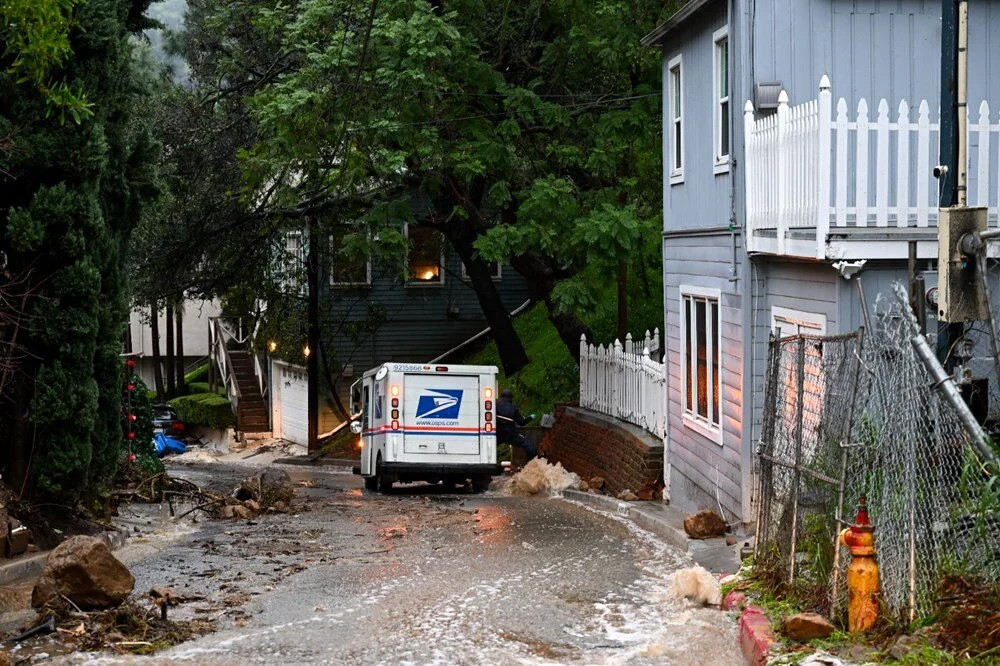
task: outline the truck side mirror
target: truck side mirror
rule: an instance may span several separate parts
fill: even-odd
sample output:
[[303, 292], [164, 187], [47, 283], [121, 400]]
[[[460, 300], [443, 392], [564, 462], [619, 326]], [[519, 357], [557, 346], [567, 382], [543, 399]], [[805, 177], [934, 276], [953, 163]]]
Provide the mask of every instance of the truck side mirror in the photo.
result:
[[352, 433], [357, 434], [361, 434], [363, 427], [361, 422], [357, 420], [351, 422], [349, 427]]

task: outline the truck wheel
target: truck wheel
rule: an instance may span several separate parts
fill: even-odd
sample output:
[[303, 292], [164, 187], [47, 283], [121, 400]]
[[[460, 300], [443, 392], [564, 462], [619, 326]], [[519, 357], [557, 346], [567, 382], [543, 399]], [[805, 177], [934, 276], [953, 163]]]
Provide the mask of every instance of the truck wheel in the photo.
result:
[[441, 480], [442, 489], [446, 492], [454, 492], [456, 483], [454, 478], [447, 477]]
[[377, 490], [383, 494], [387, 494], [391, 491], [392, 485], [392, 480], [383, 472], [382, 465], [381, 455], [377, 458], [376, 469], [376, 474]]
[[491, 481], [491, 477], [487, 476], [479, 476], [472, 479], [473, 492], [477, 493], [481, 493], [486, 491], [489, 487]]
[[376, 476], [370, 477], [364, 477], [364, 488], [369, 491], [373, 491], [377, 490], [378, 480]]

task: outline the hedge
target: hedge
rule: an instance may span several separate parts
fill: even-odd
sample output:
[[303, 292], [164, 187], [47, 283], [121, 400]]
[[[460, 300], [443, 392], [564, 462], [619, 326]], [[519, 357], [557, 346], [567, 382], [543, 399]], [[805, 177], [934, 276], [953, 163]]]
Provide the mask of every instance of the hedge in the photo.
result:
[[179, 397], [169, 401], [170, 406], [174, 408], [180, 420], [188, 424], [205, 426], [213, 428], [224, 429], [235, 425], [235, 419], [229, 399], [225, 396], [211, 393], [200, 393]]
[[[187, 384], [187, 394], [189, 395], [209, 393], [211, 392], [209, 382], [191, 382]], [[221, 386], [218, 386], [216, 392], [217, 394], [226, 395], [225, 388]]]

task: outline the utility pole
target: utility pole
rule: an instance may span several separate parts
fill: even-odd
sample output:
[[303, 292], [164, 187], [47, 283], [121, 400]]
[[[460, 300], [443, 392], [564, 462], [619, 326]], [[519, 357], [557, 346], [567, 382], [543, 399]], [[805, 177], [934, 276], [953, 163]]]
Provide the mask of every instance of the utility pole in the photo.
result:
[[[965, 119], [960, 119], [965, 109], [959, 109], [959, 7], [962, 3], [957, 0], [942, 0], [940, 132], [940, 144], [939, 165], [934, 172], [939, 179], [940, 201], [939, 229], [943, 228], [941, 222], [946, 216], [945, 210], [959, 203], [957, 182], [960, 170], [965, 171], [964, 159], [960, 162], [960, 145], [965, 139], [958, 129], [965, 126]], [[950, 372], [949, 352], [963, 333], [964, 325], [959, 322], [949, 322], [941, 316], [943, 311], [939, 311], [936, 351], [939, 360]], [[946, 259], [948, 240], [941, 234], [939, 242], [938, 298], [948, 290], [945, 281], [948, 275]], [[962, 49], [964, 55], [965, 44]]]
[[319, 347], [319, 288], [318, 235], [316, 231], [316, 222], [314, 216], [309, 216], [307, 224], [307, 296], [308, 300], [307, 313], [307, 344], [304, 350], [307, 362], [308, 440], [308, 451], [312, 453], [318, 450], [319, 419], [319, 365], [318, 361]]

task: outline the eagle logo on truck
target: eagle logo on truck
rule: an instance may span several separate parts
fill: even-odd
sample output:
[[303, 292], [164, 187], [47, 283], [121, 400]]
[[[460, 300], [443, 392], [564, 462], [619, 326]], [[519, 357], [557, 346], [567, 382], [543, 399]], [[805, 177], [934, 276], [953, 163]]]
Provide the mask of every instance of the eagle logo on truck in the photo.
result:
[[454, 420], [458, 418], [462, 400], [463, 390], [456, 390], [442, 389], [438, 390], [429, 390], [419, 397], [417, 408], [416, 419]]

